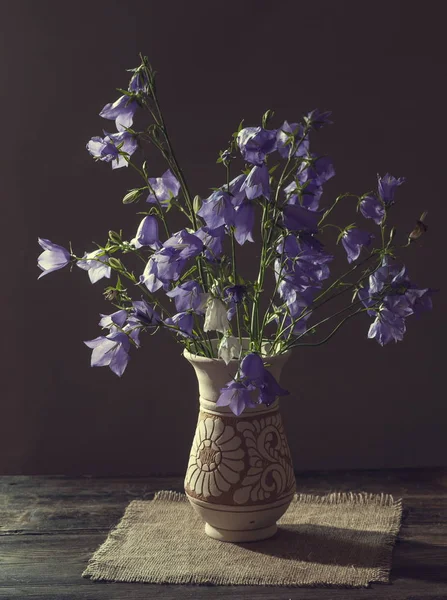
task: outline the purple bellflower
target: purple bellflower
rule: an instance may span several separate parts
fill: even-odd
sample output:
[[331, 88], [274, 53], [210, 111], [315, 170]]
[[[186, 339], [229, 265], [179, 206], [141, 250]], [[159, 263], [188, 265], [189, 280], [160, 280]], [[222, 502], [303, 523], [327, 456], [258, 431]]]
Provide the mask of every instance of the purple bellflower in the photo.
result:
[[45, 250], [38, 256], [38, 266], [43, 272], [39, 275], [38, 279], [54, 271], [62, 268], [71, 262], [71, 254], [63, 247], [53, 243], [50, 240], [42, 238], [38, 238], [38, 244]]
[[143, 218], [137, 230], [135, 238], [132, 239], [130, 243], [137, 249], [146, 246], [148, 246], [154, 249], [159, 249], [161, 245], [159, 241], [158, 224], [156, 217], [149, 215]]
[[254, 165], [261, 166], [265, 161], [266, 155], [276, 150], [276, 138], [277, 134], [276, 130], [267, 130], [260, 127], [249, 127], [243, 129], [238, 133], [237, 142], [242, 155], [245, 161]]
[[110, 330], [114, 328], [123, 328], [128, 318], [128, 314], [126, 310], [122, 309], [108, 315], [100, 314], [101, 318], [99, 324], [102, 328], [106, 328]]
[[161, 322], [161, 318], [151, 305], [150, 306], [146, 300], [143, 299], [139, 301], [132, 301], [132, 307], [133, 309], [130, 315], [129, 319], [138, 322], [145, 327], [151, 327], [159, 325]]
[[200, 228], [193, 234], [202, 241], [204, 248], [204, 257], [211, 262], [218, 260], [222, 253], [222, 242], [225, 235], [225, 226], [223, 225], [213, 229], [207, 226], [205, 226]]
[[202, 205], [197, 214], [204, 219], [207, 226], [212, 229], [215, 229], [223, 225], [232, 226], [234, 222], [235, 209], [231, 201], [231, 197], [228, 193], [221, 190], [216, 190], [209, 198], [204, 200]]
[[162, 207], [168, 208], [172, 198], [176, 198], [178, 196], [180, 188], [180, 184], [178, 180], [171, 171], [169, 168], [160, 178], [148, 178], [150, 193], [145, 201], [151, 203], [155, 203], [159, 202]]
[[361, 213], [365, 218], [372, 219], [377, 225], [381, 224], [385, 214], [385, 208], [383, 202], [374, 195], [367, 195], [360, 201], [359, 205], [359, 209]]
[[307, 125], [311, 127], [316, 131], [320, 129], [325, 125], [329, 125], [334, 123], [330, 119], [332, 111], [320, 111], [319, 109], [315, 109], [306, 114], [304, 118]]
[[322, 214], [319, 212], [307, 209], [298, 204], [296, 205], [286, 205], [283, 209], [283, 223], [285, 227], [291, 231], [299, 231], [311, 233], [318, 233], [318, 223]]
[[221, 392], [216, 404], [218, 406], [228, 406], [234, 414], [238, 416], [248, 407], [252, 408], [256, 406], [252, 398], [252, 393], [255, 388], [250, 385], [246, 385], [240, 382], [232, 380], [223, 387], [220, 391]]
[[282, 158], [288, 158], [292, 143], [298, 142], [297, 147], [293, 156], [302, 157], [307, 155], [309, 151], [309, 140], [308, 135], [304, 136], [304, 129], [303, 125], [296, 123], [289, 124], [286, 120], [284, 123], [277, 131], [277, 149]]
[[167, 319], [165, 319], [164, 323], [172, 327], [176, 328], [176, 333], [184, 337], [191, 337], [194, 335], [192, 333], [194, 325], [194, 315], [190, 312], [180, 312]]
[[179, 312], [192, 311], [198, 314], [204, 314], [206, 301], [208, 298], [208, 294], [203, 293], [200, 286], [197, 281], [190, 280], [181, 284], [169, 291], [166, 295], [171, 298], [174, 298], [176, 310]]
[[231, 180], [229, 184], [229, 191], [231, 198], [232, 203], [235, 207], [240, 205], [244, 202], [246, 198], [246, 194], [242, 187], [247, 177], [244, 173]]
[[133, 123], [133, 118], [139, 104], [133, 99], [127, 95], [123, 95], [114, 102], [105, 105], [99, 114], [103, 118], [115, 121], [117, 131], [122, 132], [131, 127]]
[[254, 166], [241, 187], [241, 191], [244, 191], [248, 199], [252, 200], [262, 195], [269, 199], [270, 199], [270, 192], [269, 173], [266, 165], [262, 164], [261, 166]]
[[396, 178], [387, 173], [385, 176], [381, 177], [377, 174], [378, 180], [378, 192], [379, 196], [383, 202], [387, 206], [391, 206], [394, 202], [394, 195], [397, 187], [401, 185], [406, 181], [406, 177]]
[[76, 263], [79, 268], [88, 271], [88, 273], [91, 283], [95, 283], [104, 277], [109, 278], [111, 277], [111, 267], [106, 264], [109, 257], [105, 254], [103, 250], [99, 249], [98, 250], [85, 254], [83, 258]]
[[252, 202], [248, 201], [235, 208], [234, 227], [235, 225], [234, 236], [238, 244], [242, 245], [247, 241], [253, 242], [254, 240], [252, 234], [254, 223], [255, 214], [254, 210], [254, 206]]
[[128, 337], [125, 333], [118, 331], [112, 331], [108, 336], [100, 336], [92, 340], [83, 342], [90, 348], [93, 349], [91, 360], [91, 367], [97, 367], [108, 366], [115, 374], [121, 377], [127, 366], [129, 359], [130, 342]]
[[341, 239], [344, 249], [346, 250], [348, 263], [351, 263], [356, 260], [357, 260], [363, 247], [367, 247], [371, 244], [373, 237], [371, 234], [363, 230], [354, 227], [352, 228], [348, 228], [343, 234]]
[[375, 320], [371, 325], [369, 329], [368, 336], [369, 339], [375, 339], [382, 346], [394, 340], [395, 342], [402, 341], [406, 330], [405, 319], [384, 307], [378, 312]]
[[109, 163], [112, 162], [112, 169], [120, 168], [128, 165], [128, 161], [122, 153], [125, 153], [129, 158], [135, 151], [138, 144], [136, 137], [125, 131], [124, 132], [113, 134], [105, 134], [104, 139], [98, 136], [94, 137], [88, 142], [86, 147], [89, 152], [95, 159]]

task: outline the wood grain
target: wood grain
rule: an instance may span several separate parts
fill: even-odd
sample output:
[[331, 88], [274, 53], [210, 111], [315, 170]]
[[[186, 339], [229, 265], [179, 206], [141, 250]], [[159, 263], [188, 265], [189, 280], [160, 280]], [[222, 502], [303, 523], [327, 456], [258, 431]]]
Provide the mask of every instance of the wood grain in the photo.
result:
[[92, 582], [80, 576], [90, 556], [106, 537], [109, 530], [119, 521], [127, 504], [134, 499], [150, 499], [156, 491], [163, 489], [182, 491], [183, 480], [177, 477], [150, 478], [32, 477], [0, 477], [0, 599], [32, 598], [44, 600], [110, 600], [126, 598], [194, 599], [225, 598], [260, 600], [270, 598], [281, 600], [364, 600], [368, 598], [392, 600], [447, 600], [447, 469], [303, 473], [297, 475], [298, 490], [305, 493], [324, 494], [336, 491], [363, 491], [375, 493], [385, 492], [404, 499], [404, 519], [400, 535], [394, 551], [391, 585], [374, 585], [368, 590], [347, 589], [201, 586], [183, 586]]

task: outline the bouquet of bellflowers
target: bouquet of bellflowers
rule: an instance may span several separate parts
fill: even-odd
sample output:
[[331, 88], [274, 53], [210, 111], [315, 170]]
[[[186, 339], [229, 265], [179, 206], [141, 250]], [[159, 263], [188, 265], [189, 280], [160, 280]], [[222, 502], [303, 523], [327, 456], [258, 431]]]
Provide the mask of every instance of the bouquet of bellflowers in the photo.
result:
[[[405, 181], [404, 177], [378, 176], [377, 190], [358, 195], [344, 192], [323, 209], [320, 205], [324, 184], [336, 174], [331, 159], [310, 152], [311, 135], [331, 123], [331, 113], [312, 110], [298, 122], [285, 122], [277, 128], [269, 128], [274, 113], [266, 111], [259, 126], [239, 127], [224, 150], [220, 151], [217, 162], [222, 165], [224, 183], [204, 199], [192, 194], [175, 155], [157, 96], [154, 71], [146, 57], [141, 57], [141, 63], [132, 73], [127, 89], [119, 89], [120, 97], [102, 109], [99, 116], [114, 122], [117, 131], [90, 139], [86, 148], [95, 160], [110, 164], [112, 170], [131, 166], [139, 180], [139, 186], [126, 192], [122, 201], [126, 205], [139, 203], [139, 223], [132, 238], [127, 240], [121, 232], [109, 231], [106, 243], [79, 256], [47, 239], [38, 239], [44, 251], [37, 260], [43, 276], [72, 263], [87, 272], [91, 283], [109, 279], [103, 295], [115, 307], [113, 313], [100, 316], [101, 335], [84, 343], [92, 349], [91, 366], [107, 366], [120, 377], [126, 369], [132, 348], [139, 348], [141, 334], [167, 330], [194, 355], [240, 361], [236, 377], [222, 389], [218, 405], [229, 405], [235, 414], [258, 403], [271, 404], [277, 396], [287, 394], [265, 367], [268, 357], [280, 354], [298, 346], [317, 346], [329, 340], [347, 321], [360, 314], [369, 319], [368, 337], [382, 345], [403, 339], [407, 317], [431, 308], [432, 289], [418, 287], [409, 279], [406, 267], [396, 258], [396, 250], [410, 245], [426, 231], [423, 214], [412, 231], [397, 245], [396, 229], [388, 225], [397, 190]], [[336, 227], [348, 264], [343, 275], [331, 278], [332, 256], [323, 243], [327, 229]], [[256, 241], [260, 246], [257, 280], [247, 280], [238, 269], [237, 255], [245, 244]], [[327, 221], [341, 200], [350, 199], [362, 223], [340, 227]], [[161, 176], [153, 177], [142, 152], [147, 144], [162, 154], [167, 168]], [[186, 221], [183, 229], [172, 233], [169, 223], [170, 212], [179, 210]], [[142, 132], [132, 129], [134, 115], [137, 110], [147, 111], [148, 125]], [[320, 308], [337, 298], [346, 299], [346, 304], [322, 319]], [[136, 272], [125, 265], [128, 255], [134, 255], [142, 268]], [[271, 277], [272, 294], [265, 294], [265, 276]], [[375, 233], [363, 228], [369, 224]]]

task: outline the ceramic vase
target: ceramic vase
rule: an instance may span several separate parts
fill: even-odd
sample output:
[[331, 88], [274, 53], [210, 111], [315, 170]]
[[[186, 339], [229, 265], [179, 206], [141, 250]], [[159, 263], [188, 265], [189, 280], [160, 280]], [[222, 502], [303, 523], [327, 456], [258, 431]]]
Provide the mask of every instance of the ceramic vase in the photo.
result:
[[[197, 376], [199, 391], [200, 410], [184, 484], [189, 501], [205, 522], [205, 531], [208, 536], [221, 541], [234, 542], [245, 542], [269, 538], [277, 532], [276, 521], [286, 512], [295, 492], [295, 479], [290, 452], [280, 413], [278, 400], [269, 406], [260, 405], [255, 408], [248, 408], [239, 416], [234, 415], [229, 408], [216, 406], [221, 388], [235, 376], [240, 361], [232, 360], [227, 366], [223, 360], [194, 355], [185, 350], [183, 355], [192, 364]], [[277, 356], [263, 358], [267, 367], [279, 383], [282, 368], [289, 357], [287, 353]]]

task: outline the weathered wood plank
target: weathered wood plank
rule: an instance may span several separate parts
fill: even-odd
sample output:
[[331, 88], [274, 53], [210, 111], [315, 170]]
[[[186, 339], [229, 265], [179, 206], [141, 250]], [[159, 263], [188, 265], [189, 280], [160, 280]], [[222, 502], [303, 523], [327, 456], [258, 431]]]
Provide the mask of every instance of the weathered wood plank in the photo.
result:
[[127, 597], [137, 600], [144, 598], [174, 599], [191, 598], [197, 599], [224, 598], [263, 600], [269, 598], [307, 600], [361, 600], [368, 598], [390, 600], [447, 600], [447, 470], [434, 469], [429, 471], [409, 470], [402, 471], [298, 474], [297, 481], [301, 492], [322, 494], [334, 491], [386, 492], [404, 498], [404, 523], [394, 553], [391, 585], [375, 585], [369, 590], [343, 590], [316, 588], [224, 587], [100, 583], [82, 579], [81, 574], [90, 556], [106, 537], [109, 529], [120, 519], [128, 502], [137, 498], [150, 499], [155, 491], [161, 489], [182, 490], [182, 478], [157, 478], [107, 479], [51, 477], [9, 477], [0, 479], [0, 599], [33, 598], [43, 600], [106, 600]]

